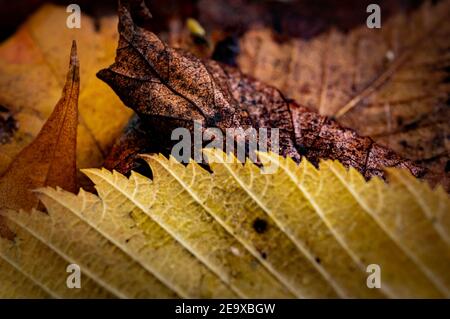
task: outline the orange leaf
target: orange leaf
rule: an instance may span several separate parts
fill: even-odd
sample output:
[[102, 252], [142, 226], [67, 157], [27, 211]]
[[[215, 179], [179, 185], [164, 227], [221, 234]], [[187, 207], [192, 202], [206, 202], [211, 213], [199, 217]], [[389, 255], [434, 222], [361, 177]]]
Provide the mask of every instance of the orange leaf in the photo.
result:
[[76, 144], [78, 117], [78, 100], [80, 83], [79, 74], [79, 66], [75, 40], [72, 45], [69, 69], [61, 97], [47, 121], [33, 142], [31, 143], [18, 154], [0, 179], [0, 208], [22, 209], [29, 210], [37, 206], [38, 200], [30, 190], [45, 186], [58, 186], [72, 192], [77, 191], [76, 166]]

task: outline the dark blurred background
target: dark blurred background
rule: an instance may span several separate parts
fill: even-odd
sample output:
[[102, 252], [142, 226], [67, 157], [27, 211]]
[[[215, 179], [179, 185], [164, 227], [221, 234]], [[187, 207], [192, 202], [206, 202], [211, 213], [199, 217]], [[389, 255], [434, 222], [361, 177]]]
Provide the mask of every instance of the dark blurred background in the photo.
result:
[[[366, 8], [369, 3], [378, 3], [382, 9], [382, 19], [401, 11], [407, 11], [419, 6], [422, 0], [346, 0], [342, 1], [320, 0], [280, 0], [276, 1], [252, 0], [147, 0], [146, 2], [153, 15], [151, 26], [155, 32], [166, 30], [171, 18], [184, 19], [188, 17], [196, 18], [207, 30], [219, 30], [227, 32], [238, 33], [245, 31], [250, 25], [259, 24], [270, 27], [281, 35], [308, 38], [315, 36], [333, 26], [344, 31], [364, 22], [366, 18]], [[76, 1], [70, 0], [0, 0], [0, 41], [10, 36], [23, 21], [39, 7], [45, 3], [52, 3], [66, 6], [72, 3], [80, 5], [82, 12], [90, 15], [95, 18], [103, 15], [116, 14], [117, 0], [80, 0]]]

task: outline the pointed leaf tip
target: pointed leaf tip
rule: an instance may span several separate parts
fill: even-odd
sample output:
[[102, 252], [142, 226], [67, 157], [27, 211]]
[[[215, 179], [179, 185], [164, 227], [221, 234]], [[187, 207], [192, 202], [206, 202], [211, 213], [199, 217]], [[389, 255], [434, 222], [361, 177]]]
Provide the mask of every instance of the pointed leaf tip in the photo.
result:
[[30, 190], [46, 186], [54, 187], [59, 186], [71, 192], [77, 192], [76, 153], [76, 147], [78, 116], [79, 76], [78, 60], [76, 52], [76, 45], [73, 41], [70, 57], [70, 64], [65, 85], [62, 91], [61, 97], [48, 119], [35, 139], [16, 156], [9, 167], [0, 179], [0, 207], [30, 210], [38, 205], [38, 199]]
[[77, 47], [76, 40], [73, 40], [72, 43], [71, 51], [70, 56], [70, 64], [73, 65], [77, 65], [78, 67], [79, 62], [77, 52]]

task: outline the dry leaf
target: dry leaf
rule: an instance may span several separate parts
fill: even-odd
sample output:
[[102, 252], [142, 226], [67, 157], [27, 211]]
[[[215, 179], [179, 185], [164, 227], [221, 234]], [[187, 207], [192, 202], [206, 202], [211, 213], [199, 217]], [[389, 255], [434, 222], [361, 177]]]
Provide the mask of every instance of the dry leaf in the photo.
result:
[[75, 41], [73, 42], [70, 57], [70, 64], [62, 94], [52, 113], [33, 142], [24, 148], [15, 158], [0, 179], [0, 208], [22, 209], [29, 210], [37, 206], [38, 199], [31, 191], [37, 188], [45, 186], [60, 187], [72, 192], [77, 190], [76, 154], [78, 113], [78, 100], [80, 87], [79, 66]]
[[116, 25], [117, 17], [105, 17], [100, 19], [95, 24], [93, 19], [83, 14], [80, 29], [70, 29], [65, 26], [68, 14], [64, 8], [50, 5], [45, 5], [28, 19], [11, 38], [5, 41], [0, 47], [0, 113], [11, 123], [15, 123], [14, 129], [9, 129], [6, 140], [0, 128], [0, 174], [4, 172], [15, 156], [34, 139], [50, 114], [54, 105], [59, 98], [60, 90], [64, 83], [66, 68], [65, 51], [73, 39], [77, 40], [79, 57], [84, 62], [81, 71], [82, 82], [80, 90], [77, 159], [79, 167], [91, 167], [101, 165], [105, 155], [125, 125], [131, 113], [107, 87], [95, 77], [96, 70], [113, 60], [117, 36]]
[[288, 96], [323, 114], [336, 116], [339, 122], [356, 130], [360, 135], [369, 136], [382, 145], [391, 148], [402, 156], [428, 167], [438, 175], [435, 179], [440, 180], [449, 190], [448, 156], [450, 112], [448, 106], [449, 89], [448, 80], [448, 39], [450, 35], [450, 1], [446, 0], [434, 5], [426, 4], [412, 14], [395, 16], [383, 22], [381, 29], [372, 29], [362, 26], [346, 34], [336, 30], [332, 30], [308, 41], [297, 39], [278, 41], [271, 31], [266, 29], [248, 31], [240, 41], [241, 52], [238, 57], [238, 65], [246, 73], [275, 86]]
[[[368, 182], [354, 169], [347, 170], [335, 160], [322, 162], [319, 170], [303, 159], [300, 164], [271, 153], [259, 153], [265, 165], [278, 164], [276, 174], [261, 174], [261, 169], [249, 162], [244, 165], [218, 150], [205, 150], [209, 159], [217, 159], [211, 164], [212, 174], [193, 162], [186, 166], [160, 155], [143, 157], [151, 164], [153, 180], [133, 172], [129, 178], [117, 173], [93, 168], [85, 171], [96, 185], [100, 197], [82, 191], [77, 195], [58, 189], [42, 188], [36, 193], [46, 206], [49, 214], [6, 211], [7, 223], [17, 234], [18, 240], [11, 242], [0, 238], [0, 273], [7, 272], [0, 294], [11, 297], [27, 295], [75, 297], [250, 297], [256, 298], [331, 297], [388, 297], [441, 298], [450, 296], [450, 276], [447, 269], [450, 259], [450, 200], [442, 188], [431, 189], [427, 184], [417, 180], [407, 171], [396, 169], [389, 170], [390, 184], [375, 177]], [[64, 265], [73, 262], [79, 263], [85, 276], [81, 289], [65, 289]], [[366, 266], [378, 263], [382, 272], [382, 289], [369, 289], [366, 284]], [[28, 277], [34, 284], [11, 286], [10, 281], [24, 282]]]
[[[376, 144], [369, 138], [360, 137], [353, 131], [339, 126], [335, 121], [319, 115], [302, 106], [284, 98], [278, 90], [243, 75], [236, 69], [222, 65], [211, 60], [201, 60], [182, 50], [170, 48], [153, 33], [136, 25], [127, 6], [122, 5], [119, 14], [119, 42], [115, 64], [99, 72], [98, 77], [108, 83], [123, 101], [139, 115], [143, 123], [139, 124], [153, 140], [149, 140], [147, 148], [157, 144], [159, 151], [165, 148], [170, 149], [172, 130], [180, 126], [192, 129], [194, 119], [201, 122], [204, 127], [216, 127], [224, 131], [228, 128], [260, 128], [265, 127], [280, 128], [280, 153], [299, 161], [302, 155], [317, 165], [319, 158], [338, 159], [346, 165], [355, 167], [367, 177], [374, 175], [383, 175], [383, 167], [407, 167], [417, 176], [423, 175], [424, 171], [410, 162], [404, 160], [391, 151]], [[122, 138], [125, 142], [116, 146], [107, 161], [108, 168], [118, 169], [125, 174], [133, 165], [135, 149], [128, 149], [130, 145], [134, 147], [143, 143], [129, 141], [140, 136], [132, 127], [128, 132], [133, 138]], [[122, 162], [124, 152], [127, 154], [126, 163]]]

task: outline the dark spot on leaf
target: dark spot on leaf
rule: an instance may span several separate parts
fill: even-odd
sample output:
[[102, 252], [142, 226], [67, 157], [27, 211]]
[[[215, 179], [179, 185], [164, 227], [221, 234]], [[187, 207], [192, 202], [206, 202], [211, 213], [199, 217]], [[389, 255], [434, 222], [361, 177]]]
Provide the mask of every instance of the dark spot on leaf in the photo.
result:
[[260, 234], [264, 233], [267, 229], [268, 225], [266, 220], [258, 218], [253, 222], [253, 228], [256, 232]]
[[398, 126], [402, 126], [404, 121], [402, 117], [400, 116], [398, 117], [397, 118], [397, 122]]
[[409, 145], [406, 140], [401, 140], [400, 139], [399, 144], [404, 147], [408, 147]]
[[315, 260], [317, 264], [320, 264], [321, 263], [321, 259], [318, 257], [316, 257]]
[[267, 258], [267, 254], [264, 252], [262, 252], [261, 255], [262, 258], [265, 259]]

